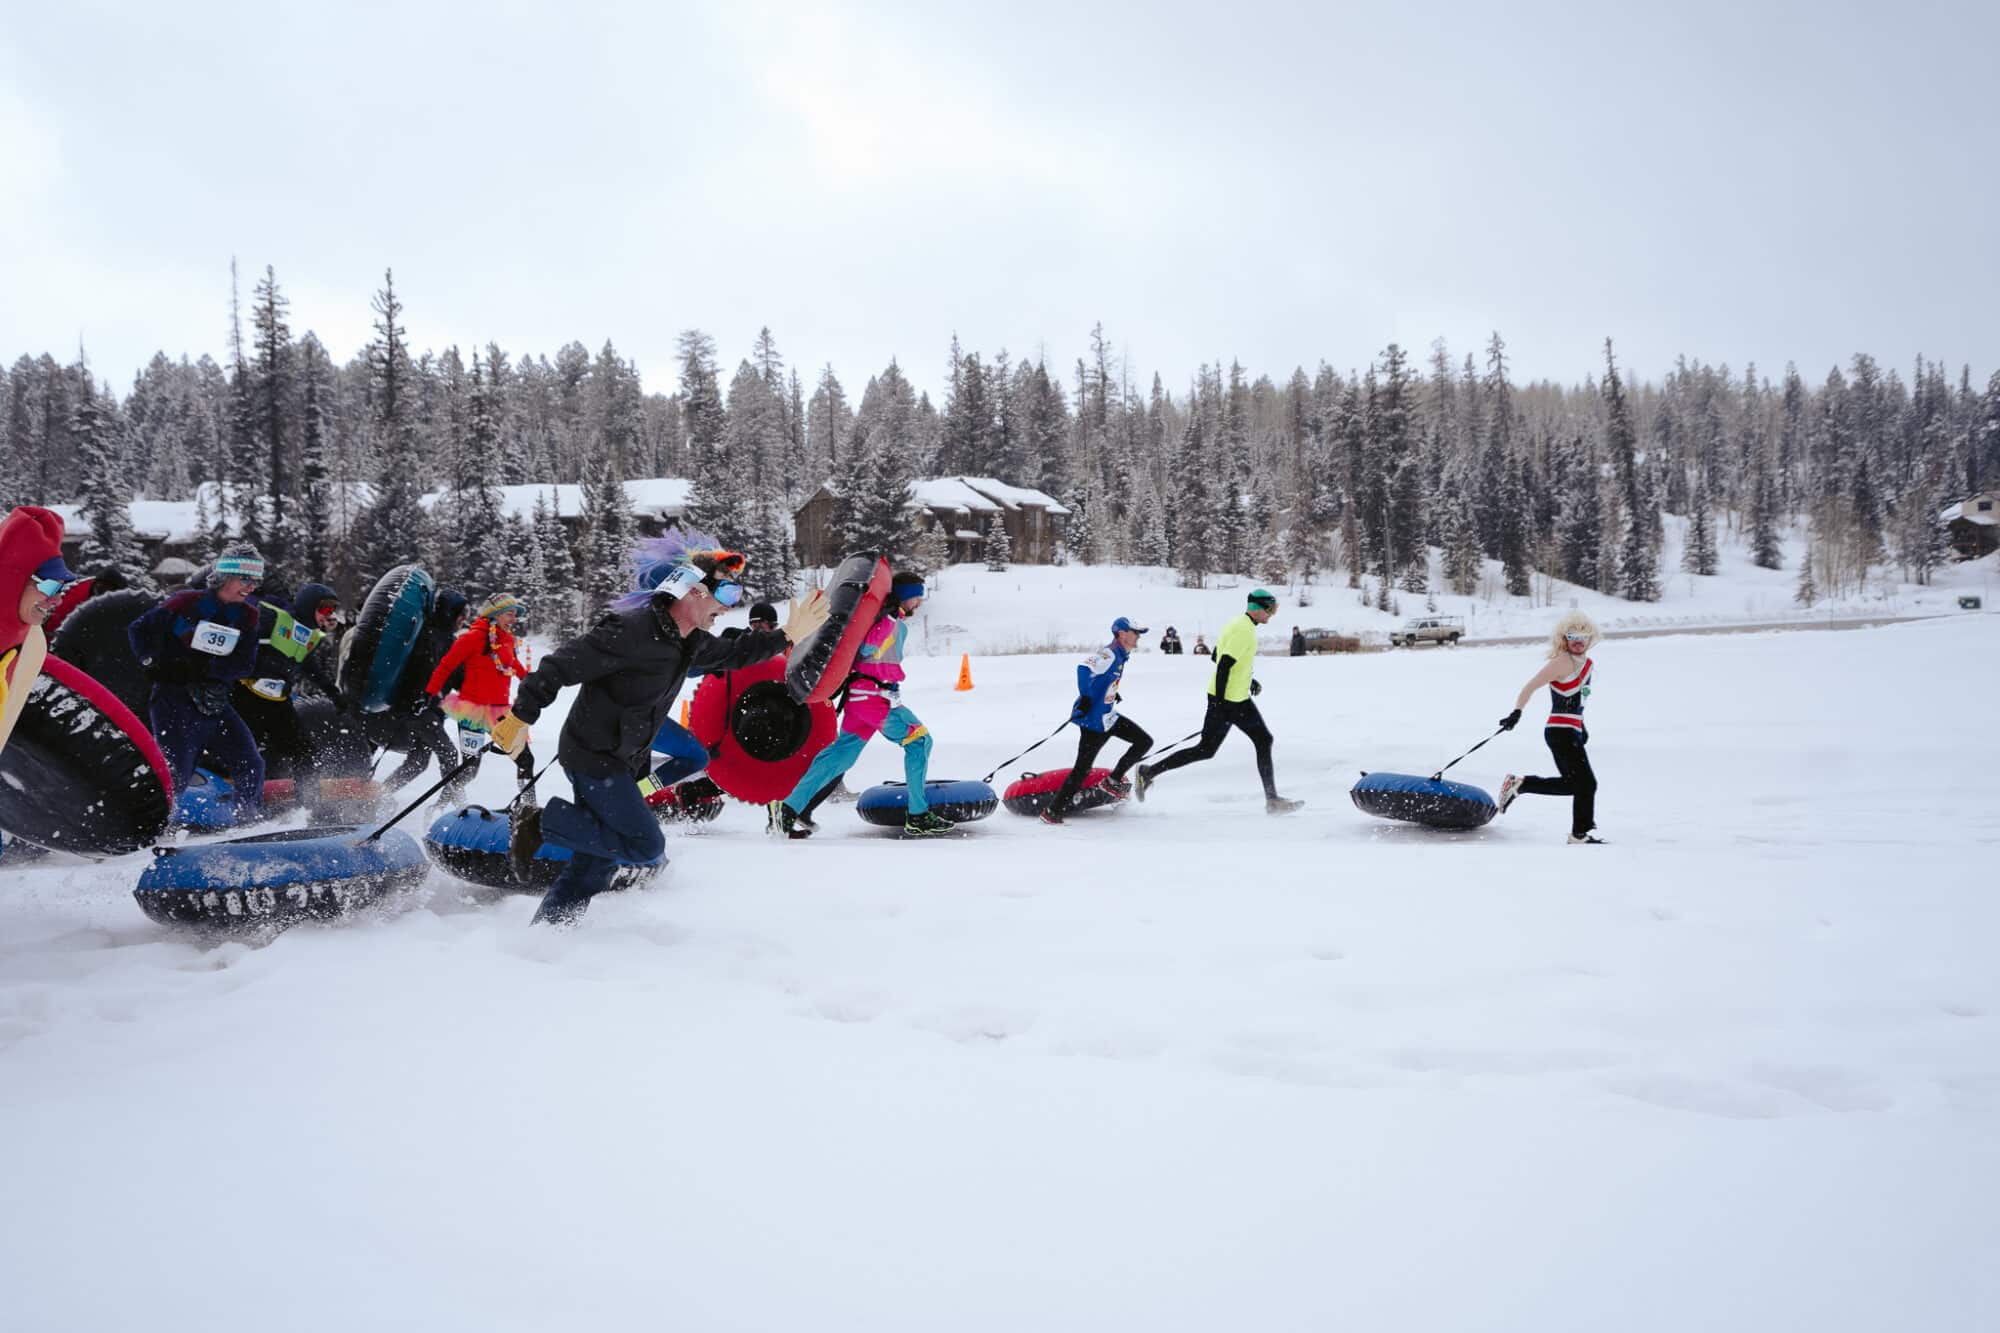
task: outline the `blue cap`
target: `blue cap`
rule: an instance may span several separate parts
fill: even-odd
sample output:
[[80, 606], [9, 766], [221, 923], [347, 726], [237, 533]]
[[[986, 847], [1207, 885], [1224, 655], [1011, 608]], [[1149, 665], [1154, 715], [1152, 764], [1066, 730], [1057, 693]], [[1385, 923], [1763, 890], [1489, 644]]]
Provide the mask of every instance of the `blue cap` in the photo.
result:
[[1114, 634], [1128, 631], [1143, 635], [1149, 632], [1148, 628], [1135, 624], [1129, 617], [1121, 616], [1114, 621], [1111, 628]]
[[37, 566], [33, 573], [32, 577], [39, 579], [53, 579], [68, 583], [77, 582], [79, 577], [69, 569], [59, 554]]

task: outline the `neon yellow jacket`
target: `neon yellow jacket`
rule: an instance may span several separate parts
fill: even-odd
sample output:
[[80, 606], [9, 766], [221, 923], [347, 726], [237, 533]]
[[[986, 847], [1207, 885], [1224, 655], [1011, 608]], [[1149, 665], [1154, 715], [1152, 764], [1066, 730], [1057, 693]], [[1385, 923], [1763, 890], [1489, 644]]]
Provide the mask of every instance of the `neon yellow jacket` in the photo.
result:
[[[1238, 616], [1226, 624], [1214, 647], [1214, 656], [1218, 669], [1224, 657], [1233, 659], [1224, 699], [1228, 702], [1240, 702], [1249, 699], [1256, 650], [1256, 626], [1247, 613]], [[1212, 670], [1208, 692], [1213, 697], [1216, 692], [1216, 672]]]

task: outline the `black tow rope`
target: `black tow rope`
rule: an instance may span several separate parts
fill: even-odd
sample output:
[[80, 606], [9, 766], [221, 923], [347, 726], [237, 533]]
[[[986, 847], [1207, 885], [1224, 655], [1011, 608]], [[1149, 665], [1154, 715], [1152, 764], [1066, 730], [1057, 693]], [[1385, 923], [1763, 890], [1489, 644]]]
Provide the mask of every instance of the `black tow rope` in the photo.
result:
[[1441, 780], [1443, 773], [1504, 732], [1506, 728], [1502, 727], [1473, 746], [1465, 752], [1445, 765], [1431, 776], [1431, 781]]
[[1056, 729], [1018, 754], [1000, 763], [984, 777], [983, 781], [990, 784], [998, 773], [1053, 739], [1072, 723], [1066, 718]]

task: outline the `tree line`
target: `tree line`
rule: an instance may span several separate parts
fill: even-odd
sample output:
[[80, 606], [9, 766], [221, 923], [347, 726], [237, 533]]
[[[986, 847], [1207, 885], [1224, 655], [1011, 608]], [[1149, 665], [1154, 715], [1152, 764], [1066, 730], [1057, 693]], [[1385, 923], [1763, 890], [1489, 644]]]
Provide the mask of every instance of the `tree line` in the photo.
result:
[[[642, 476], [691, 478], [690, 521], [752, 557], [753, 592], [783, 598], [796, 580], [790, 516], [824, 483], [835, 490], [839, 533], [851, 547], [897, 551], [934, 565], [947, 557], [945, 534], [920, 534], [908, 502], [915, 477], [975, 474], [1045, 491], [1067, 505], [1066, 559], [1173, 566], [1191, 587], [1218, 573], [1281, 580], [1337, 572], [1385, 608], [1395, 592], [1479, 591], [1490, 558], [1507, 593], [1529, 595], [1537, 573], [1644, 602], [1661, 596], [1664, 514], [1685, 517], [1684, 569], [1713, 574], [1721, 533], [1744, 534], [1759, 565], [1799, 567], [1801, 599], [1852, 592], [1880, 571], [1923, 582], [1948, 554], [1940, 509], [2000, 480], [2000, 369], [1981, 386], [1920, 357], [1906, 378], [1863, 352], [1811, 382], [1789, 364], [1778, 379], [1682, 359], [1657, 383], [1628, 380], [1611, 344], [1576, 384], [1516, 383], [1501, 335], [1457, 361], [1440, 339], [1422, 365], [1391, 343], [1367, 367], [1252, 375], [1239, 364], [1202, 366], [1185, 386], [1139, 381], [1099, 325], [1069, 370], [950, 343], [941, 405], [891, 360], [853, 400], [830, 364], [804, 377], [765, 328], [726, 380], [713, 338], [696, 329], [679, 335], [677, 392], [646, 392], [637, 368], [611, 344], [518, 355], [496, 345], [413, 352], [392, 271], [373, 297], [373, 339], [343, 366], [310, 331], [294, 338], [289, 300], [267, 266], [243, 310], [233, 264], [226, 363], [156, 354], [121, 398], [78, 360], [21, 354], [0, 377], [0, 502], [79, 502], [95, 531], [84, 560], [143, 584], [147, 576], [125, 509], [131, 499], [191, 499], [202, 480], [222, 480], [222, 512], [197, 514], [211, 549], [233, 525], [296, 577], [329, 577], [349, 598], [383, 567], [415, 559], [467, 590], [532, 589], [567, 629], [617, 591], [634, 526], [622, 482]], [[498, 485], [580, 483], [584, 520], [567, 528], [540, 498], [532, 515], [504, 515]]]

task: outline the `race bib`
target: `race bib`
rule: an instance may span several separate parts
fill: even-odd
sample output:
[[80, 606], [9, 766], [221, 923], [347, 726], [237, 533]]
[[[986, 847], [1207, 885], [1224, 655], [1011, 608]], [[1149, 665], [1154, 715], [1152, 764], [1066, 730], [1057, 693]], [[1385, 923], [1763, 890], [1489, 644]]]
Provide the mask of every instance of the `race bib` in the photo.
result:
[[458, 746], [462, 755], [473, 756], [483, 752], [492, 739], [491, 732], [485, 729], [473, 727], [464, 722], [459, 722], [457, 729]]
[[195, 651], [224, 658], [233, 652], [240, 638], [240, 629], [205, 620], [196, 625], [189, 644]]

